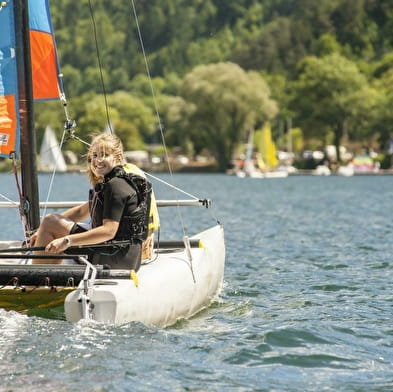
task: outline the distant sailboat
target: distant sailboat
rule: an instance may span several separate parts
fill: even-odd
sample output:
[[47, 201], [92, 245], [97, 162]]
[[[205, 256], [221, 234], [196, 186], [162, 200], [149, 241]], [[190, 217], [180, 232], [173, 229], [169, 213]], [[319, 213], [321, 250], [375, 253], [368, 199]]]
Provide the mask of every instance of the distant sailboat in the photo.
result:
[[258, 161], [259, 168], [263, 171], [270, 170], [276, 168], [278, 165], [277, 153], [275, 145], [272, 139], [270, 124], [267, 122], [264, 127], [256, 132], [255, 139], [255, 143], [260, 154]]
[[48, 172], [56, 169], [57, 172], [67, 172], [67, 165], [66, 163], [55, 134], [53, 130], [50, 126], [47, 126], [45, 130], [44, 137], [42, 142], [40, 151], [39, 170]]
[[254, 129], [251, 129], [248, 140], [246, 153], [246, 157], [244, 163], [243, 170], [237, 173], [238, 177], [260, 177], [260, 171], [256, 169], [253, 158], [254, 146]]
[[[288, 172], [276, 170], [278, 163], [276, 155], [276, 148], [271, 136], [270, 124], [267, 122], [263, 128], [254, 134], [253, 128], [249, 134], [249, 138], [247, 146], [246, 158], [244, 164], [243, 170], [236, 173], [238, 177], [265, 178], [282, 178], [288, 176]], [[254, 148], [254, 143], [257, 147], [258, 151], [256, 163], [258, 167], [255, 167], [253, 156]]]

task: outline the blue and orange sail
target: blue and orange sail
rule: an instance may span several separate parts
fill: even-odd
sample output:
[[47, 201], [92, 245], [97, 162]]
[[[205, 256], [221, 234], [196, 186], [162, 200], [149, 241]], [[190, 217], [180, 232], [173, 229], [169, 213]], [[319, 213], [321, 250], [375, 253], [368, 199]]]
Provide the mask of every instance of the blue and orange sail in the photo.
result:
[[[0, 1], [0, 157], [8, 157], [11, 152], [19, 150], [20, 125], [19, 114], [19, 91], [17, 70], [16, 45], [15, 16], [14, 12], [15, 0]], [[59, 70], [54, 35], [50, 16], [48, 0], [28, 0], [29, 26], [33, 96], [34, 100], [42, 100], [59, 99], [62, 91], [59, 76]]]

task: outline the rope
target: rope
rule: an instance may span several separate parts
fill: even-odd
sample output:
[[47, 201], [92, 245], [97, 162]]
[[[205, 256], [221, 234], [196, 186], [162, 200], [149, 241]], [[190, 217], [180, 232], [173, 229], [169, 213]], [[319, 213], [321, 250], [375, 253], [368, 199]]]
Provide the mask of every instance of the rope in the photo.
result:
[[19, 214], [21, 221], [24, 238], [25, 242], [29, 236], [30, 230], [27, 217], [28, 207], [25, 200], [24, 201], [22, 190], [20, 184], [17, 170], [16, 159], [16, 154], [17, 153], [13, 152], [10, 154], [10, 158], [12, 161], [12, 167], [15, 178], [16, 185], [19, 199]]

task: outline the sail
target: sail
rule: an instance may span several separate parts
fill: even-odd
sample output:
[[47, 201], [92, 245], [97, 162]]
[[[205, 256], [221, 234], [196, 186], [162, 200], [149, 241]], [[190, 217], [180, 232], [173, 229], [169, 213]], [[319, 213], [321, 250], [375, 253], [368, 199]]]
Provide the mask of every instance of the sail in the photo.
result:
[[67, 171], [67, 166], [55, 134], [53, 130], [50, 126], [47, 126], [45, 131], [43, 140], [41, 146], [40, 152], [39, 169], [42, 171], [53, 171], [56, 167], [56, 171], [61, 172]]
[[[8, 157], [10, 153], [14, 151], [19, 152], [20, 141], [19, 93], [16, 52], [15, 19], [15, 2], [11, 0], [1, 3], [0, 8], [0, 157]], [[52, 26], [50, 18], [48, 0], [29, 0], [29, 30], [32, 73], [33, 94], [34, 100], [59, 99], [61, 92], [55, 43]]]
[[261, 155], [262, 160], [265, 166], [269, 168], [273, 168], [277, 167], [278, 163], [276, 152], [276, 148], [274, 143], [272, 139], [270, 124], [269, 122], [266, 122], [262, 130], [257, 131], [256, 137], [257, 141], [256, 143], [259, 151]]
[[53, 29], [50, 16], [48, 0], [29, 0], [29, 15], [30, 45], [31, 59], [33, 86], [33, 96], [35, 100], [40, 100], [59, 99], [61, 92], [61, 86], [59, 78], [59, 70]]
[[14, 29], [15, 22], [13, 6], [10, 2], [5, 5], [2, 5], [0, 11], [0, 157], [8, 157], [11, 152], [19, 149], [19, 136], [20, 130], [17, 115], [18, 111], [18, 95], [17, 72], [17, 66], [15, 54], [16, 40]]
[[244, 163], [243, 170], [246, 174], [247, 175], [252, 175], [255, 171], [254, 158], [253, 160], [254, 150], [254, 130], [255, 129], [251, 128], [249, 135], [247, 144], [246, 155]]

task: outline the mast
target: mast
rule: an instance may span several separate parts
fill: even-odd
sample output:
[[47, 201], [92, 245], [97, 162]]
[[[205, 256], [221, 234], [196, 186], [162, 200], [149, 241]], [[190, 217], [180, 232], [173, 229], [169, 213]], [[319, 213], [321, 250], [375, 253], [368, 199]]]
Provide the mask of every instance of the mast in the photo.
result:
[[39, 208], [39, 202], [38, 179], [36, 161], [36, 142], [34, 126], [33, 98], [29, 30], [28, 0], [16, 0], [14, 4], [16, 39], [16, 49], [17, 67], [19, 91], [19, 109], [21, 136], [20, 153], [22, 184], [22, 191], [23, 197], [21, 201], [21, 212], [26, 216], [27, 230], [32, 230], [37, 229], [40, 223]]

